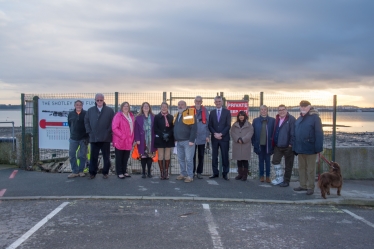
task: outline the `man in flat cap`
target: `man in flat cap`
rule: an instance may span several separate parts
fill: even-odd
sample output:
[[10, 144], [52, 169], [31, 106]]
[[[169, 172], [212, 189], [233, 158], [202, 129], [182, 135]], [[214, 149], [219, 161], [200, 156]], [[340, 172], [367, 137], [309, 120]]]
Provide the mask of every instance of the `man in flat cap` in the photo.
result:
[[300, 115], [295, 123], [295, 127], [293, 151], [300, 157], [298, 158], [299, 164], [299, 178], [300, 186], [294, 189], [294, 191], [307, 191], [306, 195], [310, 195], [314, 194], [316, 169], [316, 157], [318, 153], [323, 151], [323, 136], [322, 123], [317, 110], [312, 107], [310, 102], [306, 100], [302, 100], [300, 103]]

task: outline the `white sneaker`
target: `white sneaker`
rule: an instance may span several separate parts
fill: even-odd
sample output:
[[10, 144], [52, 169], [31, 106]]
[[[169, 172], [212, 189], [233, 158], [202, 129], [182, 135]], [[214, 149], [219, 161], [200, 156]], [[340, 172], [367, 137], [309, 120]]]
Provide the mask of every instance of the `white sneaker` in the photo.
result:
[[80, 177], [85, 177], [86, 176], [85, 173], [81, 172], [79, 174]]
[[72, 178], [79, 177], [79, 174], [72, 173], [68, 175], [68, 178]]
[[283, 177], [279, 177], [271, 181], [271, 184], [274, 185], [278, 185], [283, 182]]

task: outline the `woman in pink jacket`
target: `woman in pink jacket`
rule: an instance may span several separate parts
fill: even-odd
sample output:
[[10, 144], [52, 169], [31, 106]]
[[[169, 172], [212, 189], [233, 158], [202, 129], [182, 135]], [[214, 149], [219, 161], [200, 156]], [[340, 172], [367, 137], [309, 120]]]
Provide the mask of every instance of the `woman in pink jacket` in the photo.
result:
[[113, 145], [115, 148], [115, 161], [116, 171], [118, 178], [123, 179], [131, 176], [127, 172], [127, 164], [133, 144], [134, 140], [134, 115], [130, 111], [130, 106], [128, 102], [123, 102], [120, 107], [120, 111], [115, 115], [112, 122], [113, 140]]

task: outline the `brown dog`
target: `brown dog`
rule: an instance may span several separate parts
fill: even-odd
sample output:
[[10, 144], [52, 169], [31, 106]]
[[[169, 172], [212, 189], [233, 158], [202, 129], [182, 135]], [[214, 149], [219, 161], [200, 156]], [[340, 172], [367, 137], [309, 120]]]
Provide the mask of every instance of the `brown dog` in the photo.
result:
[[321, 195], [325, 200], [326, 198], [326, 194], [330, 196], [330, 188], [337, 188], [337, 195], [341, 196], [340, 195], [341, 187], [342, 189], [343, 179], [341, 174], [341, 170], [339, 164], [335, 162], [331, 162], [330, 167], [330, 171], [325, 173], [321, 174], [319, 179], [318, 181], [318, 185], [321, 190]]

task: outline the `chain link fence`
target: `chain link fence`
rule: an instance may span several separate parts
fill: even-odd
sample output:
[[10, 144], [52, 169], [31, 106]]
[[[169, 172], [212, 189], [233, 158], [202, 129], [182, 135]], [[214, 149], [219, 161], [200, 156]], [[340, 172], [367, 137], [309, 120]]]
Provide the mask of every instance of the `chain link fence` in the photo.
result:
[[[210, 111], [215, 108], [214, 99], [218, 94], [223, 97], [224, 103], [229, 100], [248, 100], [249, 109], [248, 113], [250, 123], [255, 118], [259, 116], [259, 106], [263, 104], [267, 105], [269, 109], [269, 116], [276, 117], [278, 106], [282, 104], [286, 105], [290, 114], [297, 118], [299, 115], [299, 104], [301, 100], [308, 100], [318, 110], [324, 126], [324, 154], [326, 158], [331, 159], [332, 148], [333, 96], [313, 96], [305, 94], [274, 94], [242, 92], [155, 92], [149, 93], [104, 93], [106, 104], [117, 112], [121, 103], [125, 101], [129, 102], [131, 106], [131, 111], [136, 114], [140, 111], [140, 107], [143, 102], [149, 102], [155, 115], [160, 112], [160, 104], [164, 101], [168, 101], [170, 113], [173, 115], [177, 112], [177, 107], [178, 101], [182, 100], [186, 101], [188, 106], [193, 106], [195, 97], [200, 95], [203, 100], [203, 105]], [[22, 100], [22, 114], [23, 118], [22, 131], [22, 137], [17, 141], [22, 141], [20, 156], [21, 167], [25, 168], [38, 162], [59, 161], [67, 160], [68, 156], [68, 150], [54, 149], [39, 149], [38, 116], [38, 99], [90, 99], [94, 100], [96, 93], [72, 93], [70, 94], [25, 94], [21, 96]], [[203, 175], [208, 175], [212, 174], [212, 155], [211, 146], [208, 142], [206, 146]], [[252, 157], [249, 163], [249, 178], [253, 179], [258, 178], [258, 158], [256, 154], [252, 153]], [[128, 168], [130, 173], [140, 173], [141, 169], [140, 162], [130, 158]], [[179, 166], [177, 156], [172, 153], [171, 170], [171, 174], [180, 174]], [[236, 161], [230, 159], [230, 177], [234, 177], [237, 173]], [[293, 171], [293, 177], [298, 177], [298, 161], [296, 156]], [[159, 175], [157, 163], [153, 163], [153, 175]], [[114, 149], [112, 146], [111, 150], [112, 166], [112, 170], [114, 170]], [[318, 170], [322, 172], [328, 169], [326, 164], [321, 164]], [[236, 121], [236, 117], [232, 117], [232, 123]], [[229, 155], [231, 159], [231, 143]]]

